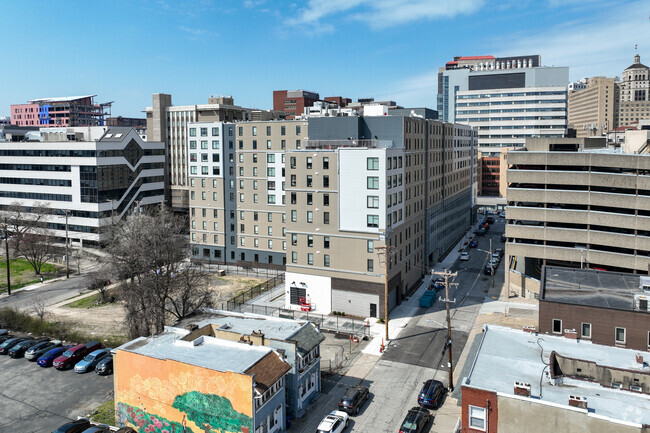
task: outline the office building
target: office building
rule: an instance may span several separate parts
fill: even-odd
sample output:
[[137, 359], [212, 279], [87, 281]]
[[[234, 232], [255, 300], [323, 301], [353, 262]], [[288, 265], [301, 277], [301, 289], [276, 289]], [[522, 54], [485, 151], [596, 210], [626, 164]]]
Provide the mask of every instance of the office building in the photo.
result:
[[[191, 239], [193, 256], [208, 261], [240, 263], [247, 266], [286, 267], [287, 307], [297, 308], [301, 298], [310, 299], [313, 310], [326, 314], [334, 310], [364, 316], [381, 317], [383, 310], [385, 263], [378, 255], [379, 247], [389, 245], [390, 309], [414, 290], [422, 275], [460, 239], [471, 221], [472, 184], [477, 172], [473, 131], [467, 126], [449, 124], [421, 117], [379, 115], [374, 116], [314, 117], [308, 119], [228, 124], [190, 124], [197, 136], [196, 156], [191, 148], [188, 164], [196, 174], [190, 174]], [[233, 127], [235, 138], [214, 149], [213, 127], [222, 138]]]
[[617, 128], [616, 120], [619, 103], [618, 84], [616, 78], [596, 77], [585, 79], [585, 87], [570, 91], [568, 97], [568, 128], [574, 129], [578, 138], [606, 135], [607, 131]]
[[592, 269], [582, 269], [546, 266], [542, 272], [539, 306], [539, 332], [545, 334], [563, 335], [596, 344], [646, 351], [650, 350], [650, 278], [645, 276]]
[[265, 346], [277, 351], [291, 367], [285, 377], [286, 413], [295, 419], [304, 415], [310, 403], [320, 397], [321, 385], [320, 345], [326, 338], [311, 322], [245, 313], [236, 313], [227, 311], [204, 309], [201, 313], [182, 322], [194, 330], [188, 339], [202, 335], [233, 341], [245, 342], [252, 345]]
[[650, 69], [646, 66], [640, 63], [640, 57], [637, 53], [634, 58], [634, 63], [623, 71], [620, 84], [620, 100], [619, 104], [617, 126], [622, 126], [631, 125], [641, 120], [650, 118]]
[[70, 240], [77, 242], [98, 243], [102, 238], [101, 227], [114, 223], [138, 207], [162, 203], [164, 186], [163, 180], [164, 148], [161, 142], [143, 142], [133, 128], [113, 127], [44, 128], [38, 129], [13, 127], [0, 134], [0, 208], [17, 203], [28, 210], [40, 203], [47, 205], [51, 213], [44, 218], [49, 232], [57, 238], [66, 238], [66, 213]]
[[[643, 149], [626, 149], [629, 153], [624, 153], [621, 148], [605, 148], [605, 138], [567, 138], [551, 139], [528, 139], [524, 148], [509, 151], [506, 156], [508, 190], [507, 188], [506, 262], [510, 268], [505, 278], [511, 292], [527, 297], [538, 297], [540, 272], [543, 265], [562, 266], [578, 268], [583, 266], [627, 273], [646, 273], [650, 265], [650, 186], [646, 180], [650, 170], [650, 155], [633, 153]], [[647, 140], [638, 143], [647, 149]]]
[[106, 117], [106, 125], [109, 126], [132, 127], [136, 128], [141, 127], [146, 128], [147, 122], [145, 118], [132, 118], [126, 117], [119, 116], [115, 117]]
[[[188, 162], [189, 154], [188, 124], [198, 122], [232, 122], [246, 120], [250, 120], [254, 110], [235, 105], [232, 97], [228, 96], [210, 97], [207, 104], [179, 106], [172, 106], [172, 95], [161, 93], [153, 94], [153, 105], [145, 109], [147, 120], [147, 130], [148, 140], [165, 142], [167, 163], [165, 169], [166, 203], [176, 211], [187, 212], [189, 208]], [[262, 118], [261, 113], [256, 114]]]
[[105, 117], [110, 110], [111, 103], [98, 104], [94, 102], [95, 95], [86, 95], [82, 96], [34, 99], [25, 104], [19, 104], [11, 105], [11, 124], [19, 126], [60, 127], [95, 126], [103, 126]]
[[280, 351], [263, 345], [266, 336], [251, 331], [247, 341], [219, 338], [220, 332], [208, 325], [199, 332], [167, 326], [163, 333], [149, 337], [140, 337], [114, 349], [114, 394], [116, 419], [119, 427], [128, 426], [143, 431], [184, 431], [275, 432], [286, 431], [286, 385], [285, 378], [291, 367]]
[[491, 163], [497, 159], [502, 148], [523, 145], [527, 137], [564, 137], [567, 132], [567, 95], [568, 67], [542, 67], [540, 55], [502, 58], [487, 56], [457, 57], [440, 69], [438, 76], [438, 110], [441, 120], [467, 124], [477, 129], [477, 145], [482, 157], [494, 159], [481, 165], [486, 175], [483, 183], [479, 186], [478, 205], [505, 206], [505, 200], [495, 201], [488, 197], [498, 195], [500, 181], [492, 170]]
[[575, 338], [536, 334], [493, 325], [484, 325], [482, 337], [474, 360], [462, 384], [462, 432], [517, 433], [524, 431], [532, 433], [545, 433], [556, 430], [577, 433], [646, 433], [650, 424], [648, 405], [650, 393], [650, 372], [647, 366], [650, 353], [589, 343]]

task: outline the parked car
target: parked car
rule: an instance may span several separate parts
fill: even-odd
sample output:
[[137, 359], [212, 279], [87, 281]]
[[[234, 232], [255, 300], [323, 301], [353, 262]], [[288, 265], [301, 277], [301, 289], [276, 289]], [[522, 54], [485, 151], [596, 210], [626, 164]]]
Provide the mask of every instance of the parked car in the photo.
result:
[[496, 252], [493, 252], [491, 258], [496, 261], [499, 262], [500, 262], [501, 258], [500, 254]]
[[100, 375], [107, 375], [112, 373], [113, 371], [113, 360], [112, 356], [108, 355], [110, 356], [105, 357], [98, 362], [95, 368], [95, 372]]
[[17, 344], [21, 342], [26, 340], [32, 337], [14, 337], [9, 339], [8, 339], [1, 344], [0, 345], [0, 355], [7, 355], [10, 349]]
[[29, 339], [22, 342], [16, 345], [9, 350], [9, 356], [13, 358], [19, 358], [23, 357], [26, 351], [30, 348], [40, 343], [49, 341], [50, 338], [44, 337], [36, 339]]
[[25, 358], [29, 360], [34, 362], [38, 360], [38, 358], [53, 348], [60, 347], [62, 343], [60, 340], [55, 340], [51, 341], [45, 341], [37, 344], [29, 348], [25, 353]]
[[46, 352], [37, 359], [37, 364], [42, 367], [48, 367], [52, 366], [53, 361], [60, 356], [66, 351], [75, 345], [65, 345], [67, 346], [57, 347], [53, 348]]
[[101, 348], [101, 343], [94, 341], [90, 341], [90, 342], [72, 347], [64, 352], [64, 353], [54, 360], [52, 364], [55, 368], [61, 370], [70, 368], [82, 359], [89, 353], [100, 348]]
[[500, 237], [500, 242], [506, 242], [507, 238], [506, 238], [505, 234], [502, 234]]
[[430, 288], [428, 289], [438, 291], [446, 289], [445, 288], [445, 280], [441, 278], [435, 278], [431, 284]]
[[137, 433], [136, 431], [129, 427], [123, 427], [119, 429], [114, 433]]
[[462, 251], [460, 255], [460, 260], [463, 261], [468, 261], [470, 259], [470, 255], [469, 252], [465, 251]]
[[89, 290], [94, 290], [99, 288], [103, 286], [109, 286], [111, 283], [111, 281], [107, 279], [108, 280], [102, 280], [93, 282], [87, 285], [86, 289]]
[[474, 231], [474, 234], [477, 236], [487, 236], [487, 232], [485, 228], [482, 227]]
[[76, 373], [84, 373], [88, 371], [92, 371], [96, 368], [97, 363], [107, 356], [110, 356], [110, 353], [108, 349], [98, 349], [90, 353], [75, 365], [74, 369]]
[[430, 420], [431, 416], [430, 412], [426, 409], [419, 407], [414, 407], [409, 410], [400, 428], [399, 433], [421, 433]]
[[317, 433], [339, 433], [343, 431], [348, 426], [349, 420], [349, 416], [346, 412], [340, 411], [333, 411], [325, 417], [319, 424], [317, 429]]
[[16, 337], [10, 334], [2, 334], [4, 335], [0, 335], [0, 344], [4, 342], [9, 339], [14, 338]]
[[418, 404], [424, 407], [436, 409], [440, 406], [445, 393], [445, 388], [441, 381], [434, 380], [427, 380], [423, 385], [418, 396]]
[[504, 250], [501, 248], [496, 248], [495, 251], [499, 256], [501, 259], [504, 255]]
[[484, 274], [487, 275], [493, 275], [493, 271], [497, 270], [492, 268], [489, 264], [484, 268]]
[[476, 240], [472, 240], [471, 242], [470, 240], [469, 246], [470, 248], [474, 248], [478, 247], [478, 242]]
[[501, 218], [505, 218], [506, 217], [506, 213], [505, 211], [501, 211], [499, 214], [499, 215]]
[[95, 425], [97, 426], [92, 426], [82, 431], [82, 433], [110, 433], [110, 428], [106, 425]]
[[499, 266], [500, 262], [500, 259], [498, 258], [493, 257], [488, 261], [488, 265], [492, 265], [494, 268], [495, 269]]
[[362, 386], [355, 386], [349, 388], [344, 395], [338, 405], [339, 410], [346, 412], [352, 415], [358, 414], [361, 407], [369, 397], [369, 391], [368, 387]]
[[487, 218], [486, 216], [486, 222], [489, 224], [493, 224], [495, 221], [493, 217], [492, 216], [488, 216]]
[[0, 329], [0, 336], [8, 334], [8, 331], [5, 329]]
[[86, 419], [80, 419], [73, 422], [67, 423], [63, 425], [56, 429], [53, 433], [81, 433], [90, 426], [90, 422]]

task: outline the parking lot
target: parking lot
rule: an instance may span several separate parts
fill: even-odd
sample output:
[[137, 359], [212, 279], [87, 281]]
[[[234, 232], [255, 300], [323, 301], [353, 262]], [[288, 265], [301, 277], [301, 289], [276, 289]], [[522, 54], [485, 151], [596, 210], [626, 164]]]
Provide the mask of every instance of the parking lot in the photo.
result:
[[3, 416], [0, 420], [0, 432], [41, 433], [50, 433], [61, 425], [82, 415], [86, 415], [110, 398], [113, 388], [113, 375], [101, 376], [94, 373], [76, 374], [73, 370], [59, 371], [53, 368], [41, 368], [35, 363], [22, 358], [15, 360], [3, 354], [0, 359], [0, 412]]

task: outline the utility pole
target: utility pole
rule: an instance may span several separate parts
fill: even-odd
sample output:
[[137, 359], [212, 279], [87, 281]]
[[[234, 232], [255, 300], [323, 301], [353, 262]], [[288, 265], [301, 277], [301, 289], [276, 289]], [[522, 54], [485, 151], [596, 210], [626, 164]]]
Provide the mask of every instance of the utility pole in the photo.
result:
[[385, 278], [384, 305], [385, 337], [385, 341], [387, 345], [389, 338], [388, 315], [388, 298], [389, 266], [389, 262], [391, 258], [394, 247], [386, 245], [382, 247], [376, 247], [378, 251], [378, 256], [384, 255], [385, 261]]
[[10, 269], [9, 247], [8, 243], [9, 239], [8, 226], [6, 216], [4, 219], [4, 231], [6, 251], [6, 259], [7, 281], [7, 294], [11, 296], [11, 292]]
[[69, 270], [69, 263], [70, 259], [69, 254], [69, 245], [68, 224], [68, 219], [69, 211], [65, 209], [65, 216], [66, 236], [66, 278], [69, 278], [70, 273]]
[[491, 285], [493, 289], [495, 285], [494, 280], [494, 273], [495, 275], [494, 266], [493, 254], [492, 245], [492, 239], [490, 239], [490, 257], [489, 257], [491, 269], [491, 276], [492, 280]]
[[449, 382], [448, 388], [452, 392], [454, 388], [453, 383], [453, 371], [452, 348], [451, 328], [450, 305], [448, 304], [456, 302], [455, 297], [452, 301], [449, 297], [449, 286], [452, 285], [457, 286], [457, 283], [449, 283], [449, 277], [457, 277], [457, 272], [452, 273], [447, 270], [440, 272], [434, 272], [435, 274], [440, 275], [445, 279], [445, 299], [440, 300], [446, 303], [447, 325], [447, 338], [446, 347], [448, 351]]

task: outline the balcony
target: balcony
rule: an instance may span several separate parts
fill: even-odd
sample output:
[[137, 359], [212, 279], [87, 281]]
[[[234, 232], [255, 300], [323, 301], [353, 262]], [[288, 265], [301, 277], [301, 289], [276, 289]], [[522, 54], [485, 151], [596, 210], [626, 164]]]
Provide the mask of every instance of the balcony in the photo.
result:
[[321, 149], [325, 150], [336, 149], [341, 147], [348, 148], [393, 148], [393, 140], [363, 139], [347, 139], [345, 140], [306, 140], [305, 145], [305, 149]]

